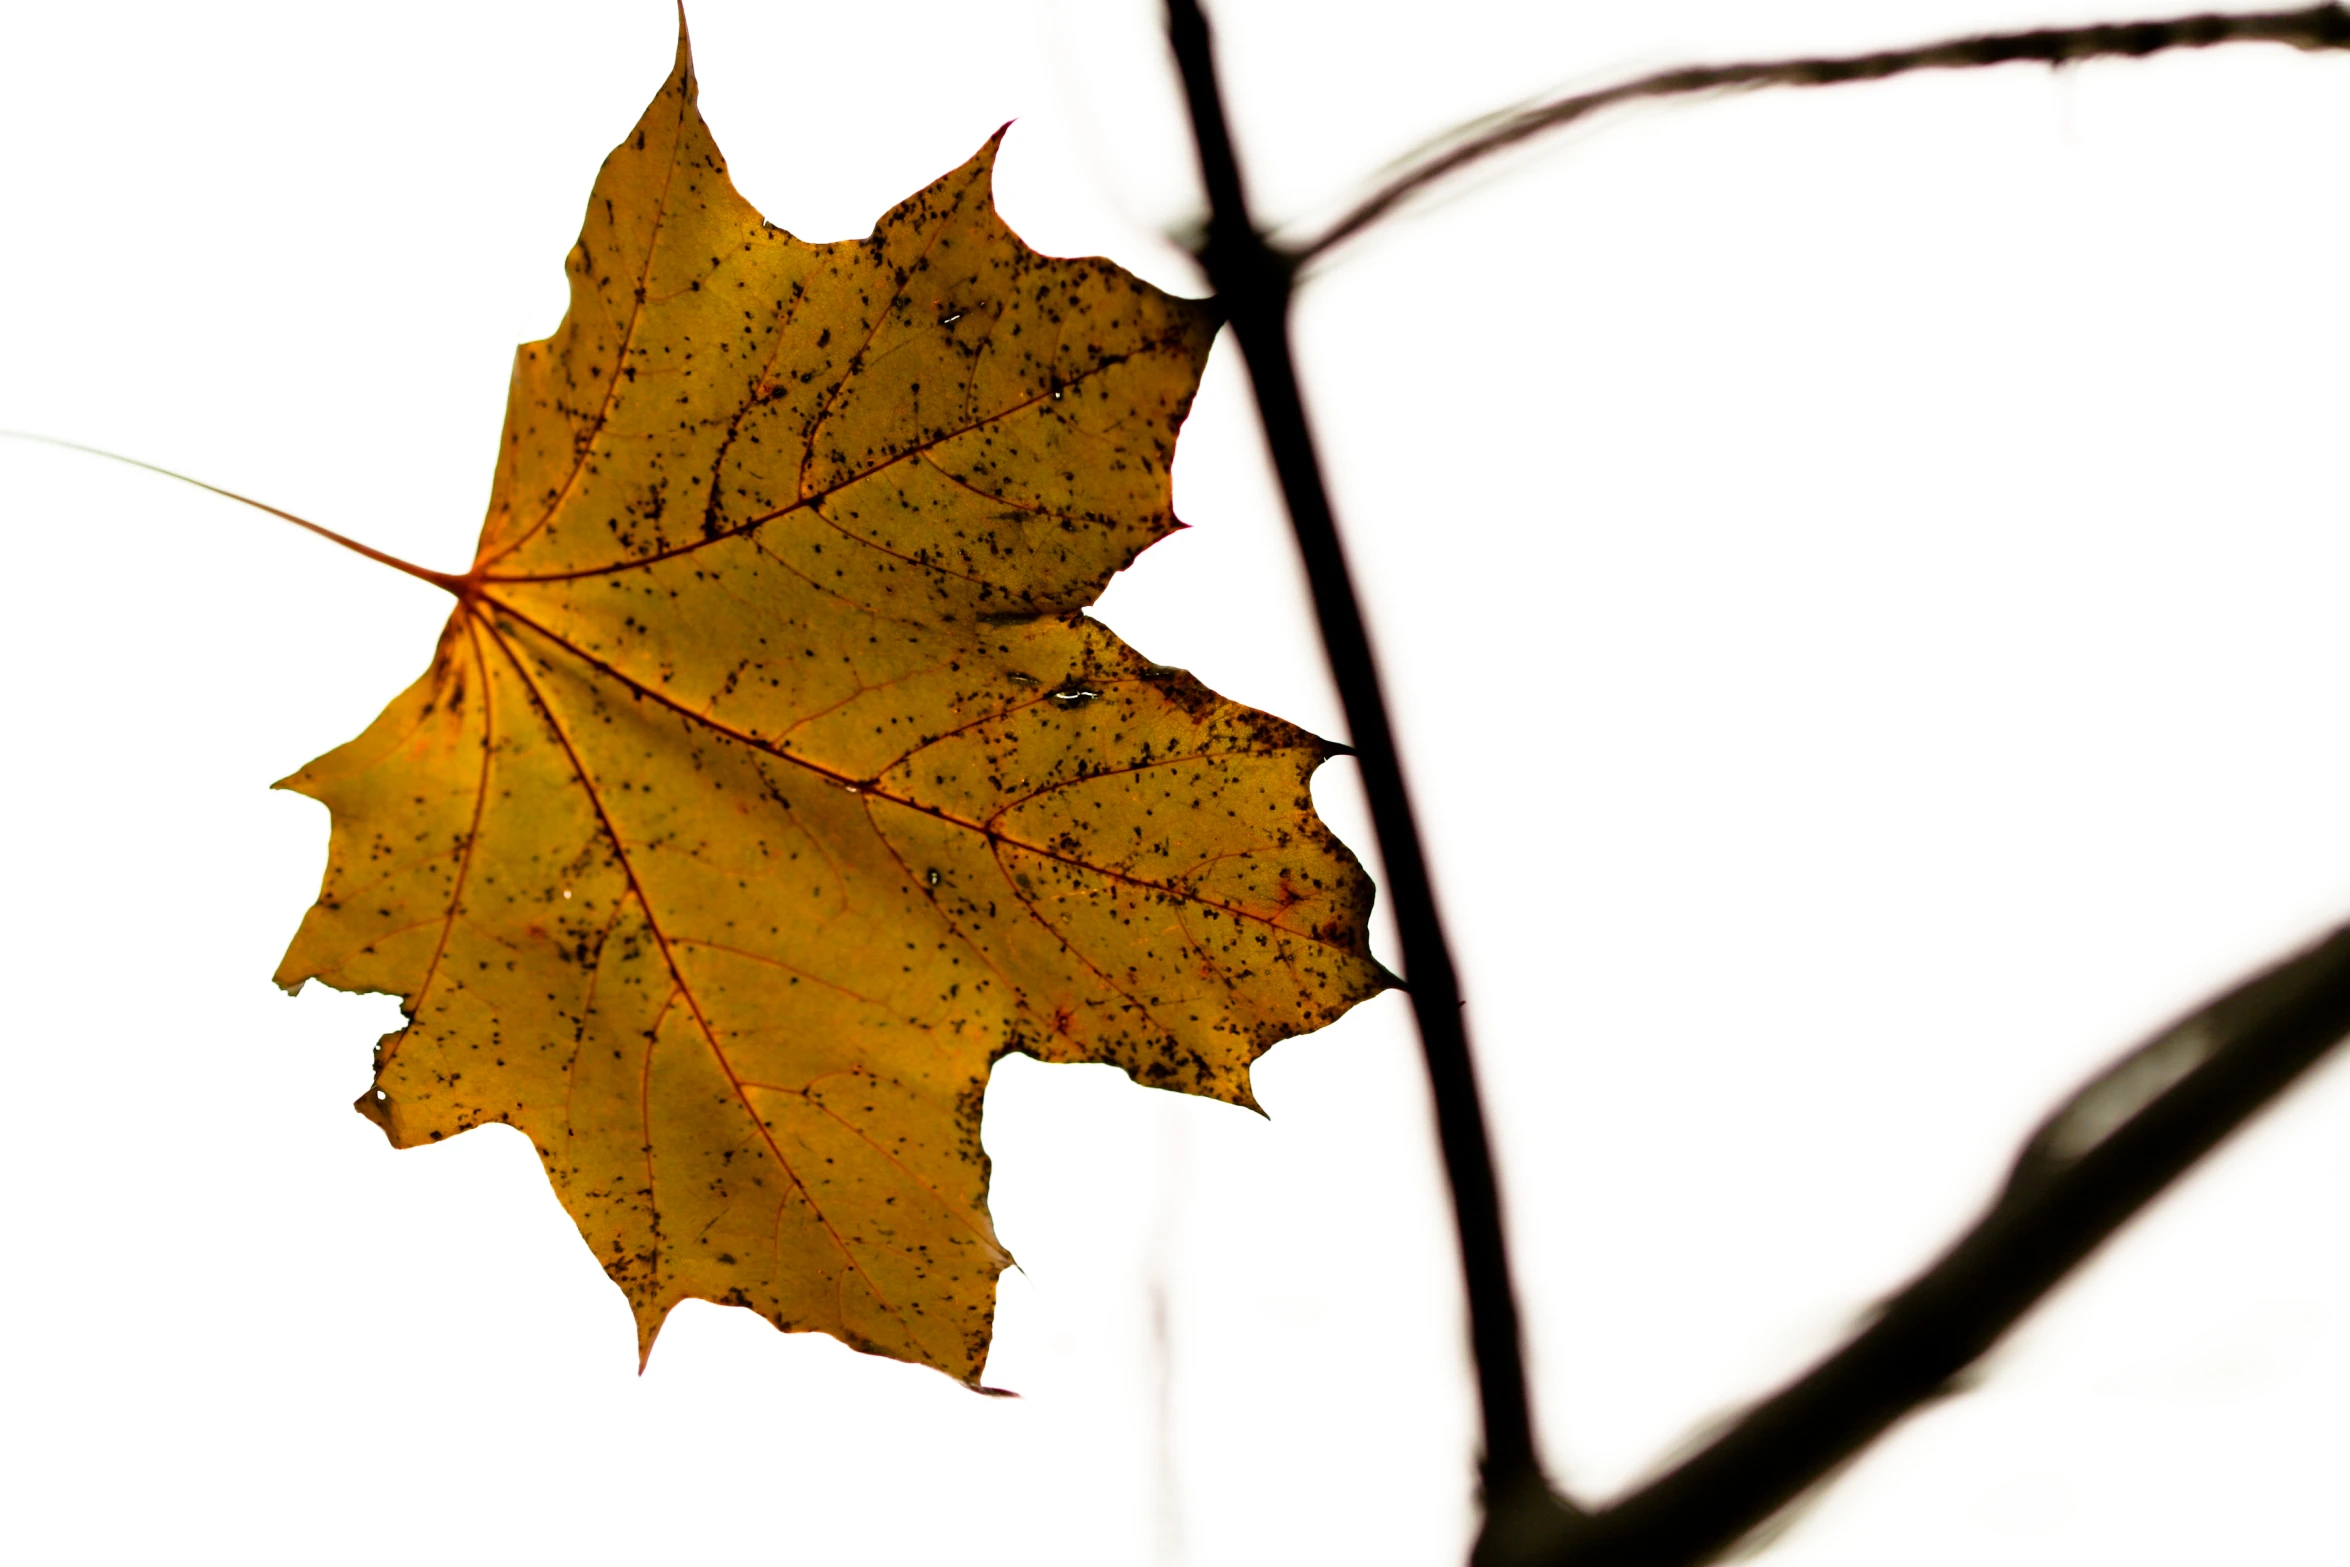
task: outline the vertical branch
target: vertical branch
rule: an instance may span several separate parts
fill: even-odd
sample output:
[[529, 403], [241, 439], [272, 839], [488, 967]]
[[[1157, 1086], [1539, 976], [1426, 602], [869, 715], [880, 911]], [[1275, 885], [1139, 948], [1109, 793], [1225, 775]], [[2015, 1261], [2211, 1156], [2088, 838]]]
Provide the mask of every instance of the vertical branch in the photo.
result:
[[1301, 251], [1286, 256], [1264, 241], [1250, 218], [1198, 0], [1168, 0], [1171, 42], [1183, 75], [1212, 217], [1200, 256], [1242, 348], [1371, 803], [1429, 1074], [1460, 1239], [1483, 1416], [1486, 1519], [1477, 1567], [1688, 1567], [1715, 1559], [1906, 1417], [1935, 1399], [2135, 1214], [2350, 1035], [2350, 926], [2254, 977], [2104, 1071], [2042, 1123], [1987, 1215], [1846, 1343], [1668, 1472], [1592, 1512], [1552, 1495], [1537, 1465], [1496, 1184], [1452, 967], [1373, 657], [1299, 394], [1287, 318], [1297, 265], [1382, 218], [1413, 191], [1506, 146], [1624, 100], [1759, 86], [1816, 86], [1935, 69], [2150, 53], [2240, 41], [2279, 42], [2310, 50], [2350, 48], [2350, 8], [2330, 3], [2292, 12], [2219, 15], [1992, 36], [1862, 56], [1681, 69], [1529, 110], [1399, 176]]
[[1170, 40], [1182, 74], [1212, 217], [1200, 257], [1242, 349], [1278, 478], [1302, 553], [1321, 630], [1365, 784], [1400, 936], [1407, 986], [1423, 1048], [1459, 1237], [1483, 1423], [1483, 1474], [1488, 1511], [1559, 1519], [1561, 1505], [1547, 1492], [1535, 1454], [1515, 1303], [1489, 1141], [1474, 1076], [1457, 978], [1443, 931], [1370, 642], [1335, 522], [1297, 382], [1288, 324], [1292, 279], [1289, 263], [1266, 244], [1251, 220], [1215, 73], [1208, 25], [1195, 0], [1168, 0]]

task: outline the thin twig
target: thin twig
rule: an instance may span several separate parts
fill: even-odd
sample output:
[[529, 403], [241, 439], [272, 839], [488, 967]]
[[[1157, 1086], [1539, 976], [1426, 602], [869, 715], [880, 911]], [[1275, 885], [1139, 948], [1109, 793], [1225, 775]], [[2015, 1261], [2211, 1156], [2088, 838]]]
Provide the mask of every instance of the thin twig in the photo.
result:
[[2043, 1123], [2018, 1157], [2005, 1188], [1979, 1223], [1882, 1308], [1868, 1327], [1675, 1469], [1592, 1515], [1574, 1537], [1545, 1558], [1559, 1567], [1675, 1567], [1710, 1561], [1919, 1407], [1941, 1396], [2031, 1308], [2179, 1176], [2327, 1055], [2350, 1030], [2350, 925], [2194, 1012], [2100, 1073]]
[[1802, 58], [1664, 70], [1622, 84], [1523, 109], [1454, 133], [1468, 137], [1407, 167], [1308, 242], [1290, 251], [1293, 264], [1301, 264], [1368, 228], [1417, 191], [1511, 147], [1606, 109], [1637, 100], [1777, 86], [1812, 87], [1878, 80], [1919, 70], [1979, 68], [2023, 61], [2059, 65], [2100, 57], [2138, 58], [2174, 49], [2204, 48], [2233, 42], [2271, 42], [2310, 51], [2350, 49], [2350, 10], [2337, 3], [2291, 11], [2238, 14], [2200, 14], [2163, 20], [2046, 29], [1962, 38], [1911, 48], [1840, 57]]
[[1472, 1065], [1457, 978], [1440, 919], [1374, 658], [1302, 404], [1288, 333], [1291, 272], [1253, 227], [1221, 100], [1207, 24], [1195, 0], [1168, 0], [1170, 40], [1183, 77], [1212, 218], [1200, 255], [1246, 360], [1261, 420], [1302, 553], [1323, 637], [1363, 778], [1397, 921], [1409, 993], [1423, 1047], [1459, 1235], [1483, 1424], [1483, 1476], [1489, 1514], [1556, 1524], [1571, 1516], [1545, 1486], [1537, 1463], [1496, 1179]]

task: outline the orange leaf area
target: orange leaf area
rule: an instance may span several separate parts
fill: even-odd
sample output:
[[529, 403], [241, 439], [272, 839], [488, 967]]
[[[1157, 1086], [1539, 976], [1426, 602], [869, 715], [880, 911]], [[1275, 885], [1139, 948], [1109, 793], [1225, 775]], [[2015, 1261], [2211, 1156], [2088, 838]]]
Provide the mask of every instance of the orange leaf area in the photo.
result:
[[1168, 465], [1215, 327], [1207, 306], [1165, 295], [1104, 260], [1039, 256], [996, 217], [989, 190], [996, 143], [886, 216], [868, 240], [811, 246], [764, 222], [735, 190], [699, 112], [683, 37], [673, 75], [597, 179], [558, 333], [519, 351], [489, 518], [431, 668], [361, 735], [285, 781], [334, 815], [325, 882], [276, 977], [401, 996], [410, 1025], [383, 1040], [363, 1109], [402, 1148], [503, 1121], [530, 1135], [565, 1206], [636, 1312], [642, 1353], [678, 1300], [718, 1300], [977, 1383], [1005, 1255], [989, 1222], [979, 1108], [992, 1061], [1009, 1052], [1118, 1065], [1140, 1082], [1249, 1105], [1248, 1065], [1275, 1041], [1325, 1025], [1390, 981], [1366, 951], [1370, 882], [1312, 812], [1309, 776], [1336, 747], [1144, 660], [1082, 612], [1116, 571], [1173, 528]]

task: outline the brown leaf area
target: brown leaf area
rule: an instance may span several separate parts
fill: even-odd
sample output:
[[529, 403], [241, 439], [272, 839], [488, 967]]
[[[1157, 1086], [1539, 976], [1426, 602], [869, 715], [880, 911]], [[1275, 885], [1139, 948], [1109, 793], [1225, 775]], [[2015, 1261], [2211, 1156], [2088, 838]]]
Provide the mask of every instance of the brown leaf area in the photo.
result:
[[736, 192], [698, 111], [683, 37], [673, 75], [595, 184], [559, 332], [519, 351], [494, 492], [478, 553], [429, 671], [359, 736], [284, 783], [332, 809], [329, 869], [276, 978], [401, 996], [410, 1026], [384, 1039], [363, 1109], [402, 1148], [503, 1121], [530, 1135], [568, 1212], [635, 1310], [642, 1351], [680, 1299], [718, 1300], [977, 1383], [1005, 1255], [988, 1218], [979, 1106], [992, 1062], [1007, 1052], [1118, 1065], [1140, 1082], [1249, 1105], [1248, 1064], [1277, 1040], [1325, 1025], [1388, 982], [1365, 946], [1370, 883], [1312, 812], [1308, 779], [1333, 746], [1144, 660], [1080, 611], [1143, 548], [1172, 530], [1168, 464], [1215, 327], [1211, 314], [1098, 260], [1041, 257], [1001, 224], [989, 194], [996, 143], [886, 216], [866, 241], [810, 246], [767, 224]]

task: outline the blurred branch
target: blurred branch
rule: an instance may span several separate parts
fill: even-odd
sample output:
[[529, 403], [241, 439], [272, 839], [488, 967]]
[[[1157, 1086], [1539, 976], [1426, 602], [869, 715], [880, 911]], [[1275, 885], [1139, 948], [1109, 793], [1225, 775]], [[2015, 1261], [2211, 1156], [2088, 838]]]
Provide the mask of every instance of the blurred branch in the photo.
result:
[[2233, 42], [2277, 42], [2308, 51], [2350, 49], [2350, 10], [2336, 3], [2292, 11], [2238, 14], [2201, 14], [2163, 20], [2044, 29], [1950, 40], [1913, 48], [1839, 57], [1802, 58], [1666, 70], [1611, 87], [1485, 118], [1452, 133], [1326, 228], [1321, 234], [1289, 252], [1293, 266], [1313, 259], [1389, 214], [1414, 193], [1512, 147], [1606, 109], [1639, 100], [1770, 87], [1814, 87], [1879, 80], [1920, 70], [1966, 69], [2020, 62], [2060, 65], [2098, 57], [2138, 58], [2175, 49], [2205, 48]]
[[1211, 203], [1210, 223], [1200, 257], [1245, 358], [1260, 418], [1305, 565], [1316, 613], [1369, 801], [1406, 970], [1406, 985], [1422, 1044], [1460, 1244], [1483, 1427], [1483, 1480], [1489, 1514], [1523, 1520], [1547, 1540], [1573, 1512], [1547, 1490], [1537, 1463], [1496, 1179], [1467, 1037], [1458, 980], [1442, 926], [1377, 667], [1302, 403], [1287, 325], [1293, 272], [1254, 228], [1223, 107], [1208, 25], [1195, 0], [1168, 0], [1170, 42], [1185, 86], [1200, 163]]
[[1571, 1537], [1535, 1560], [1573, 1567], [1675, 1567], [1712, 1560], [1919, 1407], [1954, 1390], [1954, 1379], [2138, 1211], [2330, 1052], [2350, 1029], [2350, 925], [2194, 1012], [2100, 1073], [2041, 1124], [2016, 1160], [2002, 1193], [1976, 1226], [1891, 1300], [1853, 1340], [1745, 1415], [1694, 1457], [1586, 1519]]

